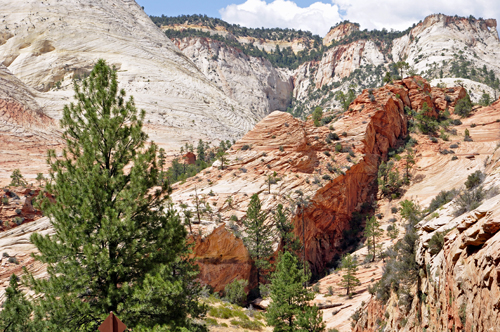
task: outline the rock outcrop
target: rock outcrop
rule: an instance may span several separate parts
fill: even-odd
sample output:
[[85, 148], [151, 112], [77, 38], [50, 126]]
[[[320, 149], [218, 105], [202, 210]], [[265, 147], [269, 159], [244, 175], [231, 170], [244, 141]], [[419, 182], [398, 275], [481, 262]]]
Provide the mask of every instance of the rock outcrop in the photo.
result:
[[234, 47], [227, 46], [223, 43], [209, 38], [199, 38], [193, 37], [173, 40], [177, 47], [197, 65], [207, 78], [213, 82], [228, 96], [232, 98], [261, 118], [276, 110], [285, 111], [291, 102], [293, 87], [292, 78], [287, 70], [276, 68], [266, 59], [247, 56], [240, 50]]
[[47, 173], [47, 169], [45, 160], [48, 148], [57, 148], [60, 143], [60, 134], [55, 123], [45, 112], [36, 101], [37, 91], [28, 87], [18, 79], [4, 66], [0, 64], [0, 180], [0, 184], [4, 185], [11, 181], [9, 177], [12, 170], [18, 168], [24, 173], [28, 172], [34, 177], [37, 172]]
[[[343, 231], [347, 230], [352, 213], [360, 208], [361, 203], [373, 200], [376, 189], [373, 185], [376, 178], [380, 161], [387, 157], [388, 148], [395, 146], [399, 138], [406, 134], [406, 117], [404, 113], [404, 106], [418, 109], [427, 96], [426, 91], [431, 91], [429, 84], [418, 77], [370, 91], [366, 90], [350, 105], [351, 111], [325, 126], [315, 127], [311, 120], [304, 122], [282, 112], [274, 112], [257, 124], [255, 128], [234, 144], [228, 152], [228, 165], [220, 170], [220, 161], [183, 184], [175, 184], [172, 198], [175, 204], [187, 204], [189, 209], [196, 211], [196, 197], [211, 209], [202, 218], [201, 223], [195, 226], [194, 233], [213, 238], [212, 232], [223, 224], [239, 236], [244, 236], [244, 230], [238, 220], [244, 219], [251, 194], [258, 194], [266, 211], [273, 211], [279, 203], [291, 208], [299, 197], [305, 197], [310, 204], [303, 210], [294, 210], [293, 219], [296, 234], [300, 237], [304, 236], [306, 245], [306, 257], [314, 273], [320, 273], [340, 250]], [[199, 260], [203, 270], [217, 269], [212, 274], [219, 273], [219, 279], [214, 283], [214, 279], [203, 280], [215, 288], [224, 288], [218, 281], [232, 280], [235, 269], [227, 268], [222, 271], [215, 266], [205, 264]], [[461, 93], [450, 93], [451, 103], [456, 102]], [[429, 96], [429, 106], [434, 108], [433, 100]], [[275, 250], [279, 244], [279, 239], [275, 239]], [[272, 223], [271, 213], [267, 222]], [[251, 277], [248, 269], [246, 277]], [[199, 257], [206, 255], [205, 250]], [[231, 256], [229, 248], [226, 253]], [[231, 241], [223, 241], [229, 245]], [[305, 226], [303, 231], [302, 220]]]
[[[424, 154], [421, 163], [425, 168], [419, 168], [418, 173], [422, 174], [427, 173], [427, 177], [419, 183], [414, 183], [407, 192], [405, 196], [416, 198], [424, 208], [439, 191], [460, 188], [468, 175], [478, 170], [484, 171], [488, 175], [482, 184], [488, 195], [479, 207], [461, 215], [456, 214], [456, 200], [445, 205], [417, 224], [418, 234], [416, 261], [420, 267], [418, 282], [409, 289], [410, 299], [407, 305], [403, 305], [396, 294], [392, 295], [386, 304], [372, 298], [363, 309], [354, 331], [359, 332], [374, 332], [384, 326], [384, 331], [420, 332], [425, 331], [495, 331], [500, 323], [499, 299], [500, 295], [500, 258], [499, 254], [500, 238], [500, 196], [498, 190], [500, 183], [499, 171], [500, 163], [500, 151], [495, 147], [500, 137], [500, 124], [495, 121], [500, 114], [500, 101], [496, 101], [493, 105], [479, 109], [472, 117], [465, 120], [463, 126], [475, 131], [476, 141], [464, 143], [456, 151], [459, 160], [445, 162], [442, 157], [432, 156], [430, 151]], [[444, 234], [444, 242], [441, 249], [431, 246], [431, 239], [439, 233]], [[467, 160], [466, 151], [476, 157]], [[436, 159], [433, 166], [429, 159]], [[478, 127], [469, 125], [479, 123]]]
[[[117, 68], [120, 85], [128, 94], [134, 96], [137, 107], [146, 110], [146, 119], [148, 132], [153, 140], [178, 147], [186, 141], [201, 138], [211, 140], [239, 138], [259, 121], [261, 117], [225, 94], [205, 77], [201, 71], [156, 26], [134, 0], [95, 0], [91, 1], [65, 0], [50, 0], [44, 1], [30, 0], [25, 1], [2, 1], [3, 25], [9, 33], [2, 35], [0, 46], [0, 61], [17, 77], [28, 86], [41, 92], [34, 97], [52, 118], [60, 118], [63, 105], [69, 103], [73, 97], [72, 80], [84, 77], [88, 74], [98, 59], [102, 58]], [[172, 137], [167, 143], [164, 137]]]
[[348, 22], [344, 22], [340, 24], [339, 24], [334, 27], [333, 26], [323, 39], [323, 45], [328, 46], [333, 42], [335, 41], [339, 41], [349, 36], [352, 32], [357, 31], [359, 31], [359, 24]]

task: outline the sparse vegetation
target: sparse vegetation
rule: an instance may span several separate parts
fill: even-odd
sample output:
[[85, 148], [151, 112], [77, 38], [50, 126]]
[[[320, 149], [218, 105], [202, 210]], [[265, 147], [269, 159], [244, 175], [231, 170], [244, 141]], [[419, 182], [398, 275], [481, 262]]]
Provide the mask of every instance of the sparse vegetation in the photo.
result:
[[246, 300], [247, 297], [244, 289], [248, 286], [248, 282], [247, 280], [239, 279], [240, 280], [235, 279], [235, 280], [226, 286], [224, 290], [225, 296], [227, 300], [231, 303], [236, 304], [241, 306], [245, 304]]

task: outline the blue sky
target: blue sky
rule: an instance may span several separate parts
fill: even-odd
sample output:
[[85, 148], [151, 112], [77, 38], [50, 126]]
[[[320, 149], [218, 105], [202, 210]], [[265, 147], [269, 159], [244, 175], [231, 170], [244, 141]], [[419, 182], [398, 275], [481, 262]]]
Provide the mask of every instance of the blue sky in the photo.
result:
[[176, 16], [184, 14], [205, 14], [211, 17], [217, 17], [231, 23], [249, 27], [264, 27], [268, 28], [277, 27], [307, 30], [323, 36], [329, 31], [330, 27], [343, 20], [360, 23], [362, 29], [387, 29], [404, 30], [431, 14], [438, 13], [463, 16], [473, 15], [477, 18], [500, 18], [500, 0], [359, 0], [136, 0], [145, 10], [149, 15], [159, 15]]
[[[150, 15], [154, 15], [159, 16], [163, 14], [167, 16], [176, 16], [184, 14], [206, 14], [207, 16], [220, 18], [219, 10], [231, 4], [241, 4], [245, 2], [245, 0], [136, 0], [140, 5], [145, 7], [145, 11]], [[302, 7], [306, 7], [315, 2], [311, 0], [296, 0], [295, 3]]]

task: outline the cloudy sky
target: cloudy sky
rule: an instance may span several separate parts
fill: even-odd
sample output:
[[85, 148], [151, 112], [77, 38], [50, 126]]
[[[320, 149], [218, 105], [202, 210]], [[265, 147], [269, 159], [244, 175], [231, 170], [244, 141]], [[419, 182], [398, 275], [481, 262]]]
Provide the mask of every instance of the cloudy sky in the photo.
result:
[[340, 21], [347, 20], [360, 23], [362, 29], [386, 29], [403, 30], [430, 14], [437, 13], [465, 16], [473, 15], [477, 18], [500, 18], [500, 0], [494, 0], [351, 0], [323, 0], [319, 1], [303, 0], [136, 0], [140, 5], [144, 6], [147, 13], [151, 15], [158, 15], [175, 16], [183, 14], [205, 14], [209, 16], [221, 18], [227, 22], [249, 27], [270, 27], [293, 28], [311, 31], [322, 36], [326, 34], [331, 26]]

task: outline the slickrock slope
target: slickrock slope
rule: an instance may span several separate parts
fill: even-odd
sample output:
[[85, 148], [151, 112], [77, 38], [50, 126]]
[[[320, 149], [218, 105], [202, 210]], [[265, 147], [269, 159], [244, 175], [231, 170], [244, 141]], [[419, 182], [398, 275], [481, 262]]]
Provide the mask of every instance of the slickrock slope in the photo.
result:
[[57, 148], [59, 140], [59, 134], [53, 120], [47, 116], [35, 99], [37, 92], [26, 86], [18, 79], [4, 66], [0, 64], [0, 185], [4, 185], [9, 181], [9, 177], [13, 169], [20, 168], [23, 174], [30, 173], [33, 178], [37, 172], [46, 172], [45, 161], [47, 148]]
[[[500, 125], [496, 120], [500, 115], [500, 100], [489, 107], [481, 108], [472, 116], [464, 121], [463, 128], [468, 128], [475, 137], [473, 142], [462, 142], [456, 152], [459, 160], [452, 161], [449, 155], [440, 155], [429, 149], [421, 150], [416, 177], [420, 174], [421, 181], [411, 185], [404, 198], [413, 198], [425, 208], [439, 191], [460, 188], [468, 175], [477, 170], [483, 171], [488, 174], [483, 184], [485, 189], [490, 191], [489, 197], [476, 210], [457, 216], [454, 212], [456, 208], [454, 200], [436, 211], [437, 214], [427, 217], [417, 225], [419, 236], [416, 259], [420, 266], [419, 281], [411, 290], [414, 295], [419, 289], [423, 294], [414, 296], [408, 309], [399, 303], [395, 293], [385, 305], [373, 299], [362, 309], [363, 313], [354, 331], [360, 332], [377, 331], [384, 325], [384, 331], [443, 331], [447, 330], [464, 331], [496, 331], [500, 323], [499, 301], [500, 297], [500, 258], [499, 254], [500, 236], [500, 195], [493, 188], [500, 188], [500, 152], [498, 148]], [[435, 253], [431, 252], [430, 239], [438, 232], [445, 232], [443, 249]]]
[[442, 61], [448, 61], [459, 55], [472, 62], [475, 68], [482, 68], [485, 64], [489, 70], [493, 69], [496, 74], [500, 73], [500, 65], [498, 61], [500, 54], [500, 41], [497, 29], [497, 23], [496, 19], [478, 20], [470, 20], [466, 18], [460, 18], [439, 14], [428, 16], [406, 35], [394, 41], [393, 45], [392, 54], [395, 62], [404, 59], [419, 72], [427, 71], [429, 66], [437, 65], [442, 68]]
[[[395, 146], [399, 137], [406, 134], [406, 119], [403, 106], [419, 109], [425, 99], [432, 108], [433, 102], [426, 92], [431, 90], [430, 86], [418, 76], [373, 91], [373, 102], [367, 89], [351, 105], [352, 111], [331, 124], [333, 131], [326, 126], [315, 127], [311, 121], [303, 122], [286, 113], [274, 112], [263, 120], [232, 147], [228, 152], [229, 165], [223, 170], [219, 169], [220, 163], [216, 162], [213, 166], [182, 184], [175, 185], [172, 197], [176, 204], [187, 204], [189, 209], [196, 211], [196, 194], [210, 210], [201, 219], [201, 225], [195, 225], [194, 234], [202, 234], [215, 241], [212, 231], [224, 223], [229, 230], [241, 235], [241, 223], [233, 221], [244, 219], [250, 196], [256, 192], [263, 203], [263, 209], [273, 211], [279, 203], [288, 207], [302, 195], [307, 198], [310, 204], [303, 212], [299, 209], [293, 217], [296, 234], [302, 236], [302, 216], [305, 222], [306, 258], [310, 263], [314, 273], [320, 273], [339, 251], [343, 231], [347, 229], [352, 212], [359, 209], [361, 204], [374, 199], [373, 183], [376, 177], [380, 160], [386, 157], [389, 147]], [[220, 270], [215, 264], [211, 267], [205, 262], [215, 255], [205, 251], [200, 253], [196, 252], [205, 275], [201, 278], [217, 289], [223, 289], [226, 280], [233, 280], [232, 269]], [[465, 94], [460, 87], [450, 94], [452, 105]], [[227, 259], [222, 255], [219, 262], [231, 263], [230, 249], [216, 248], [229, 254]], [[271, 184], [269, 193], [269, 177], [278, 179], [277, 184]], [[337, 145], [341, 146], [344, 152], [335, 152]], [[334, 131], [339, 137], [339, 141], [334, 141]], [[241, 259], [233, 263], [241, 266]], [[225, 241], [225, 245], [232, 243]]]
[[5, 28], [0, 40], [0, 61], [25, 84], [43, 93], [36, 96], [37, 101], [49, 112], [49, 116], [58, 118], [63, 105], [69, 102], [73, 94], [71, 80], [88, 74], [99, 58], [105, 59], [108, 63], [117, 67], [119, 81], [128, 94], [134, 96], [137, 107], [146, 110], [149, 133], [156, 142], [166, 136], [171, 136], [170, 145], [181, 145], [184, 140], [202, 138], [210, 140], [239, 138], [260, 120], [259, 116], [225, 95], [215, 84], [211, 83], [189, 59], [155, 26], [137, 3], [132, 0], [49, 0], [41, 2], [37, 0], [17, 1], [1, 0], [0, 5], [3, 13], [2, 24]]
[[222, 42], [206, 38], [184, 38], [173, 40], [177, 47], [197, 65], [207, 78], [216, 84], [228, 96], [239, 101], [240, 104], [249, 109], [261, 119], [274, 110], [285, 111], [292, 100], [293, 82], [287, 70], [274, 68], [270, 62], [266, 59], [247, 56], [239, 49], [227, 46]]

